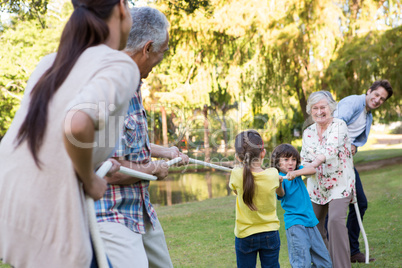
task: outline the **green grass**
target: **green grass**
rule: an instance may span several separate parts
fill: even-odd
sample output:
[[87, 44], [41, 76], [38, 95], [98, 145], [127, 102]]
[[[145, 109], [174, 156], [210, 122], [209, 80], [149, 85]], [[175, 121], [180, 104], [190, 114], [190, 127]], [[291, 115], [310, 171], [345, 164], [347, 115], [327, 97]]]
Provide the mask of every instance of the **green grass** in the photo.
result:
[[386, 159], [402, 156], [402, 148], [395, 146], [393, 146], [393, 147], [381, 149], [370, 150], [358, 151], [354, 157], [354, 162], [355, 164], [359, 164]]
[[[233, 232], [235, 217], [235, 196], [228, 196], [204, 201], [157, 208], [158, 215], [164, 229], [172, 260], [175, 267], [236, 267]], [[370, 265], [360, 264], [353, 264], [352, 268], [359, 267], [402, 267], [402, 261], [400, 251], [402, 247], [401, 243], [402, 239], [399, 229], [401, 222], [400, 214], [402, 186], [399, 179], [402, 172], [402, 166], [395, 166], [361, 173], [366, 194], [369, 200], [369, 208], [365, 215], [364, 224], [370, 247], [370, 256], [375, 257], [376, 261]], [[283, 223], [283, 211], [278, 203], [278, 215], [281, 221], [281, 227], [280, 231], [281, 239], [280, 261], [281, 267], [290, 267], [288, 259], [287, 246]], [[364, 243], [361, 238], [361, 249], [364, 250]]]
[[[236, 267], [234, 244], [235, 196], [222, 197], [203, 201], [176, 205], [169, 207], [157, 207], [157, 213], [163, 227], [173, 263], [175, 267]], [[370, 265], [360, 264], [353, 264], [352, 268], [361, 267], [402, 267], [401, 251], [402, 247], [402, 234], [398, 231], [402, 223], [400, 214], [402, 187], [400, 179], [402, 172], [402, 165], [396, 165], [385, 168], [360, 173], [369, 203], [369, 208], [366, 213], [364, 221], [364, 226], [367, 234], [370, 247], [370, 256], [375, 257], [376, 261]], [[285, 268], [290, 267], [288, 259], [287, 246], [283, 221], [283, 211], [278, 202], [278, 215], [281, 222], [280, 234], [281, 238], [280, 265]], [[375, 152], [382, 157], [394, 155], [398, 156], [402, 155], [402, 150], [376, 150]], [[374, 158], [374, 151], [361, 151], [360, 154], [372, 159]], [[0, 268], [11, 268], [5, 265], [0, 263]], [[361, 249], [364, 250], [364, 243], [361, 238]]]

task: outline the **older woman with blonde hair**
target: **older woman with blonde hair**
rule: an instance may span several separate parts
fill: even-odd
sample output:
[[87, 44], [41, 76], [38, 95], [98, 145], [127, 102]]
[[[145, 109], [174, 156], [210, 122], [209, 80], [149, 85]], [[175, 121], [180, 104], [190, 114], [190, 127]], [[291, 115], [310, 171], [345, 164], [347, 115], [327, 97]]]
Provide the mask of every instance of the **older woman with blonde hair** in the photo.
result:
[[[303, 166], [311, 166], [315, 167], [317, 171], [315, 175], [308, 178], [307, 187], [316, 217], [319, 221], [318, 228], [330, 253], [334, 267], [351, 267], [350, 258], [350, 250], [346, 220], [348, 207], [353, 198], [355, 191], [355, 177], [353, 167], [353, 160], [351, 150], [351, 145], [348, 136], [348, 130], [345, 122], [332, 116], [337, 104], [329, 91], [319, 91], [311, 94], [307, 103], [307, 111], [311, 116], [315, 123], [306, 128], [303, 134], [303, 141], [301, 155]], [[325, 219], [328, 214], [328, 240], [327, 237], [327, 231], [325, 227]]]

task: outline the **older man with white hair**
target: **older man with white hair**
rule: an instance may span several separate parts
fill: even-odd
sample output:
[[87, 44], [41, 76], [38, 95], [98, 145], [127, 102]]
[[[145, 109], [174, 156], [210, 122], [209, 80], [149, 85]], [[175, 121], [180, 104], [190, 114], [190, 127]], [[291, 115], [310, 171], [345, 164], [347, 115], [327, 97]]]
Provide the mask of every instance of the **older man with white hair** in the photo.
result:
[[[173, 267], [169, 254], [162, 228], [159, 222], [155, 211], [151, 203], [148, 190], [149, 182], [134, 178], [123, 174], [117, 173], [107, 179], [109, 184], [106, 192], [102, 199], [95, 203], [100, 232], [109, 258], [113, 266], [118, 268], [131, 267]], [[130, 106], [124, 123], [123, 136], [117, 148], [114, 156], [123, 166], [146, 173], [155, 175], [160, 179], [165, 178], [169, 172], [165, 161], [152, 161], [150, 157], [163, 158], [171, 158], [182, 157], [184, 162], [188, 162], [188, 157], [180, 152], [177, 147], [166, 148], [149, 142], [146, 111], [142, 105], [141, 84], [130, 101]], [[164, 54], [168, 49], [169, 36], [168, 32], [169, 24], [164, 14], [154, 8], [146, 7], [135, 7], [131, 11], [133, 23], [125, 51], [135, 62], [138, 66], [141, 78], [146, 78], [153, 68], [163, 60]]]

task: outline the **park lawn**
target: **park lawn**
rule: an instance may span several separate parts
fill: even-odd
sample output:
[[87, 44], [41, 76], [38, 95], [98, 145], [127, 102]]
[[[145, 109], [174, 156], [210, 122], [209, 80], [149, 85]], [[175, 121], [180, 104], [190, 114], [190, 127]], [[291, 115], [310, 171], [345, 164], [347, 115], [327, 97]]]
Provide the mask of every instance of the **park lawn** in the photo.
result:
[[[175, 205], [170, 207], [157, 207], [157, 213], [165, 232], [166, 239], [170, 252], [174, 267], [236, 267], [233, 230], [235, 218], [235, 195], [221, 198], [211, 199], [199, 202]], [[401, 164], [389, 167], [361, 173], [366, 194], [369, 200], [369, 207], [364, 220], [364, 226], [367, 234], [370, 247], [370, 256], [376, 258], [375, 262], [369, 265], [361, 264], [353, 264], [352, 267], [402, 267], [402, 260], [400, 254], [402, 236], [398, 229], [401, 224], [401, 218], [398, 212], [402, 204], [401, 200], [402, 186], [400, 179], [402, 168]], [[280, 234], [281, 240], [280, 263], [282, 267], [291, 267], [288, 260], [287, 247], [283, 219], [284, 212], [278, 202], [278, 215], [281, 222]], [[361, 237], [361, 249], [364, 250], [364, 243]]]
[[[176, 205], [169, 207], [156, 207], [157, 213], [165, 232], [166, 239], [174, 266], [179, 267], [236, 267], [234, 244], [235, 196], [222, 197], [203, 201]], [[360, 173], [369, 203], [369, 208], [365, 216], [364, 225], [367, 234], [370, 247], [370, 256], [375, 257], [376, 261], [370, 265], [360, 264], [353, 264], [352, 268], [361, 267], [402, 267], [402, 259], [400, 255], [402, 236], [398, 229], [402, 225], [400, 213], [402, 186], [400, 179], [402, 172], [402, 164]], [[288, 260], [286, 240], [283, 221], [283, 211], [278, 202], [278, 216], [281, 222], [280, 234], [281, 240], [280, 263], [282, 267], [290, 267]], [[0, 260], [0, 268], [9, 268], [10, 266], [2, 264]], [[364, 250], [364, 243], [361, 238], [361, 249]]]
[[354, 157], [354, 163], [357, 164], [367, 163], [373, 161], [375, 161], [397, 157], [401, 157], [402, 155], [402, 148], [400, 144], [392, 146], [388, 146], [385, 148], [377, 149], [363, 150], [363, 149], [358, 151]]

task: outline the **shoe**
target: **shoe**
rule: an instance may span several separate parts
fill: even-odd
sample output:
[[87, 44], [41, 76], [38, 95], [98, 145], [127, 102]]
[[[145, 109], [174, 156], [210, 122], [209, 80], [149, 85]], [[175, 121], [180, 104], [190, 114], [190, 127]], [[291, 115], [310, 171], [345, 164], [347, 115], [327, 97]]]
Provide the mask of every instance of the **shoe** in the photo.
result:
[[[358, 252], [360, 253], [355, 254], [351, 256], [351, 263], [355, 263], [356, 262], [361, 263], [365, 263], [365, 254]], [[371, 262], [375, 261], [375, 258], [369, 258], [369, 262]]]

